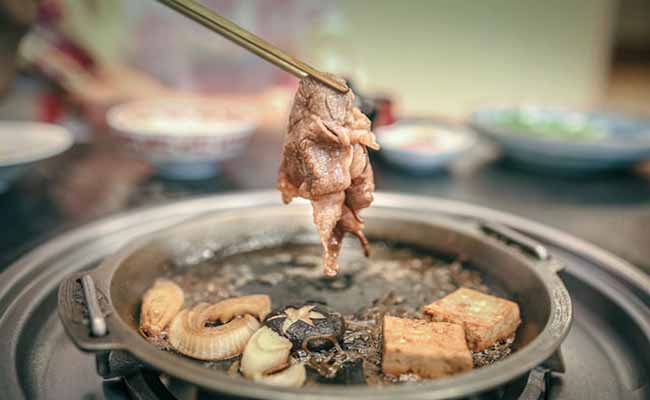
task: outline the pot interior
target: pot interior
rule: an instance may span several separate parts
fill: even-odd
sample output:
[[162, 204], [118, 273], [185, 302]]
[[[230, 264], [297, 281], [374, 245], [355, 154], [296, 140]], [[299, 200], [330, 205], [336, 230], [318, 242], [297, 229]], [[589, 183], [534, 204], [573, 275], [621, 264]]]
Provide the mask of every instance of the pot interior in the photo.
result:
[[[523, 321], [509, 350], [516, 351], [529, 343], [545, 328], [551, 312], [551, 299], [538, 265], [517, 251], [491, 238], [486, 237], [471, 225], [428, 215], [372, 207], [365, 213], [366, 233], [372, 244], [370, 260], [364, 258], [355, 238], [347, 238], [340, 260], [341, 274], [335, 279], [322, 278], [320, 263], [320, 245], [312, 223], [310, 206], [293, 206], [260, 209], [204, 217], [165, 231], [135, 246], [121, 259], [110, 280], [110, 298], [121, 322], [125, 324], [133, 335], [138, 335], [139, 308], [143, 294], [158, 277], [173, 277], [186, 291], [186, 304], [220, 299], [234, 293], [226, 282], [247, 281], [235, 289], [236, 294], [264, 293], [271, 295], [273, 308], [308, 300], [320, 301], [344, 315], [357, 313], [360, 309], [396, 296], [402, 300], [406, 310], [404, 315], [415, 315], [419, 308], [461, 286], [475, 287], [518, 302]], [[407, 271], [415, 268], [424, 275], [429, 267], [437, 272], [428, 273], [426, 279]]]

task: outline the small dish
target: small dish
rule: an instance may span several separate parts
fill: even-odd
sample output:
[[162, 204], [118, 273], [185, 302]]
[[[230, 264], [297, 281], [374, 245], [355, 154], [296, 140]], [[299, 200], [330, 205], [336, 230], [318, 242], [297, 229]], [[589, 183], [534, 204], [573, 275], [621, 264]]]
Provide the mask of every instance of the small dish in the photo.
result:
[[410, 119], [402, 119], [393, 124], [376, 128], [376, 135], [381, 148], [380, 154], [390, 163], [413, 173], [430, 173], [441, 169], [471, 149], [476, 142], [475, 135], [462, 127], [430, 120]]
[[36, 162], [58, 155], [73, 145], [73, 137], [66, 129], [58, 125], [42, 123], [21, 121], [1, 121], [0, 126], [0, 193], [6, 191], [12, 182], [16, 180], [26, 172]]
[[534, 106], [521, 106], [517, 107], [494, 107], [482, 109], [472, 114], [469, 123], [472, 128], [500, 146], [504, 155], [508, 158], [536, 168], [553, 171], [592, 172], [627, 167], [650, 157], [650, 121], [608, 112], [584, 112]]
[[226, 102], [196, 97], [198, 98], [172, 98], [139, 100], [118, 105], [110, 109], [107, 115], [107, 123], [119, 136], [123, 137], [138, 156], [149, 161], [157, 166], [161, 175], [176, 179], [205, 179], [217, 174], [219, 162], [238, 156], [243, 152], [258, 124], [254, 119], [232, 110]]

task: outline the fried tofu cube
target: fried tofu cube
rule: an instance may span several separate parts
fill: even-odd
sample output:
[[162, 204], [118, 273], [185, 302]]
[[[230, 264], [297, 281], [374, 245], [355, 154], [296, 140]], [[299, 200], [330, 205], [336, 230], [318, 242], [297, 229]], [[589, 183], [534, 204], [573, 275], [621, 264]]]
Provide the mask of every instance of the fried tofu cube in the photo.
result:
[[477, 352], [484, 350], [497, 342], [508, 338], [514, 334], [521, 321], [519, 306], [514, 302], [494, 296], [488, 295], [468, 288], [460, 288], [450, 294], [424, 307], [424, 311], [432, 316], [434, 320], [458, 324], [463, 326], [470, 350]]
[[407, 319], [385, 316], [383, 327], [383, 346], [382, 369], [385, 374], [397, 376], [401, 374], [412, 373], [416, 374], [423, 378], [432, 379], [452, 375], [464, 371], [471, 370], [473, 366], [472, 357], [467, 345], [464, 332], [462, 326], [449, 323]]

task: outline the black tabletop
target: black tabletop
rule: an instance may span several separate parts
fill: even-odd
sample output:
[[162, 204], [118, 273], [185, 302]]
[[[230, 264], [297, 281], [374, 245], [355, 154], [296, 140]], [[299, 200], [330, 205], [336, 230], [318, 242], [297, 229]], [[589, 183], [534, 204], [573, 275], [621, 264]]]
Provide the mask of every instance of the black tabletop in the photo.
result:
[[[35, 165], [27, 176], [0, 196], [0, 270], [39, 243], [66, 229], [121, 211], [198, 195], [242, 190], [274, 188], [281, 147], [279, 132], [258, 132], [245, 154], [224, 164], [220, 175], [213, 179], [194, 181], [173, 181], [158, 177], [150, 166], [129, 156], [108, 134], [98, 134], [91, 142], [77, 145], [62, 156]], [[494, 152], [489, 146], [482, 145], [473, 155], [455, 163], [448, 171], [426, 176], [414, 176], [387, 165], [378, 157], [373, 158], [376, 174], [377, 190], [434, 196], [464, 201], [513, 213], [560, 229], [597, 244], [650, 272], [650, 179], [642, 173], [627, 171], [589, 176], [561, 176], [529, 171], [496, 159]]]

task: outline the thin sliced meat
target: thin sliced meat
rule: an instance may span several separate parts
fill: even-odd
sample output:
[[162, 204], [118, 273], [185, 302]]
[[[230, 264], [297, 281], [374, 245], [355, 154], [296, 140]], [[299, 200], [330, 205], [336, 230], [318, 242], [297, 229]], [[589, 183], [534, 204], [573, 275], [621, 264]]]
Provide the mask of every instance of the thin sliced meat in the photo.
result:
[[335, 91], [310, 78], [305, 78], [301, 82], [295, 97], [289, 120], [289, 128], [285, 140], [278, 180], [278, 187], [286, 204], [296, 196], [312, 200], [313, 216], [324, 249], [323, 262], [325, 275], [334, 276], [338, 270], [337, 260], [345, 232], [350, 232], [357, 237], [368, 256], [367, 241], [363, 232], [363, 222], [358, 212], [372, 203], [374, 187], [372, 168], [369, 162], [367, 148], [378, 149], [369, 119], [354, 106], [354, 94], [350, 91], [344, 94]]

